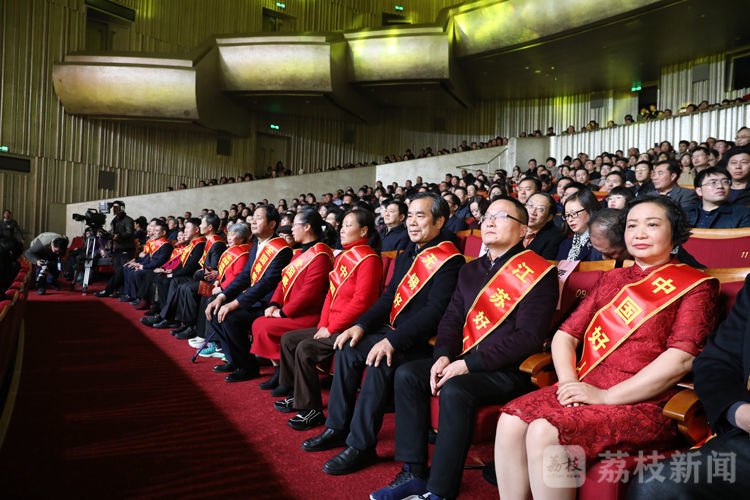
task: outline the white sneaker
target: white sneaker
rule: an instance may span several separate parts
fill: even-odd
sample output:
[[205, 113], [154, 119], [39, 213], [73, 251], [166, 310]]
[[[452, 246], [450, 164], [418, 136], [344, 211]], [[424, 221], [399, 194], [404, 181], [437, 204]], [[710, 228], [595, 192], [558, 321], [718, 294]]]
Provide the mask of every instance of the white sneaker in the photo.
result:
[[205, 341], [205, 339], [201, 337], [195, 337], [193, 338], [188, 340], [189, 345], [194, 348], [196, 348], [196, 349], [201, 347]]

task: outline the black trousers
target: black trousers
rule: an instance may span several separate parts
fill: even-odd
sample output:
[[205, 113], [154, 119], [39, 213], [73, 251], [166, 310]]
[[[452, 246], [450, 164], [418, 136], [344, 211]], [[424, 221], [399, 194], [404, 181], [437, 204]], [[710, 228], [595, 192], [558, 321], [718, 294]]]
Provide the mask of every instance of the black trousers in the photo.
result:
[[127, 267], [121, 267], [123, 274], [123, 292], [132, 298], [136, 298], [137, 290], [135, 279], [135, 275], [142, 273], [144, 271], [137, 270]]
[[155, 282], [157, 290], [158, 299], [161, 309], [159, 316], [164, 319], [173, 320], [177, 309], [177, 296], [180, 285], [187, 283], [193, 280], [191, 277], [183, 276], [168, 278], [162, 275]]
[[249, 309], [240, 308], [228, 314], [222, 323], [218, 322], [216, 313], [210, 321], [210, 326], [216, 333], [216, 340], [221, 344], [223, 351], [227, 358], [235, 367], [250, 370], [257, 368], [257, 362], [254, 355], [250, 353], [251, 342], [250, 337], [252, 322], [263, 314], [265, 307], [260, 306]]
[[[393, 378], [397, 367], [410, 360], [427, 357], [429, 353], [429, 345], [418, 347], [409, 352], [394, 351], [390, 368], [384, 358], [378, 367], [366, 366], [365, 362], [372, 347], [384, 338], [389, 328], [385, 326], [378, 331], [366, 334], [353, 348], [347, 343], [344, 349], [338, 352], [335, 359], [334, 376], [329, 398], [327, 427], [336, 430], [349, 430], [346, 445], [362, 450], [374, 448], [377, 442], [377, 435], [382, 425], [384, 409], [392, 394]], [[357, 399], [357, 390], [360, 386], [362, 381], [359, 397]], [[363, 372], [366, 376], [362, 382]]]
[[[750, 435], [736, 427], [729, 432], [718, 435], [698, 449], [679, 456], [674, 456], [651, 465], [632, 478], [628, 492], [628, 500], [653, 499], [665, 500], [735, 498], [743, 498], [750, 489]], [[679, 470], [680, 474], [674, 474], [674, 470]]]
[[119, 290], [123, 287], [124, 281], [124, 269], [122, 265], [117, 266], [113, 264], [114, 273], [106, 285], [105, 290], [110, 293]]
[[319, 373], [316, 367], [318, 363], [330, 362], [333, 358], [335, 351], [333, 345], [339, 334], [335, 334], [328, 338], [315, 340], [313, 337], [318, 328], [308, 328], [287, 332], [281, 337], [280, 354], [280, 385], [294, 386], [294, 408], [301, 410], [312, 409], [322, 409], [323, 405], [320, 386]]
[[176, 302], [175, 319], [191, 326], [196, 324], [198, 312], [200, 295], [198, 293], [200, 282], [194, 279], [191, 281], [181, 284], [176, 291]]
[[[528, 375], [514, 369], [503, 371], [470, 373], [453, 377], [442, 386], [439, 393], [439, 426], [428, 483], [429, 491], [439, 496], [453, 498], [458, 496], [464, 465], [471, 443], [477, 406], [501, 404], [534, 389]], [[422, 359], [404, 364], [397, 369], [395, 376], [396, 440], [396, 459], [409, 463], [428, 463], [428, 432], [431, 426], [430, 413], [430, 371], [434, 361], [430, 359]]]
[[[200, 296], [196, 321], [194, 328], [199, 337], [205, 338], [207, 339], [213, 330], [208, 323], [205, 314], [205, 310], [209, 302], [210, 302], [216, 298], [216, 296], [207, 297], [205, 296]], [[216, 341], [216, 338], [212, 339]]]

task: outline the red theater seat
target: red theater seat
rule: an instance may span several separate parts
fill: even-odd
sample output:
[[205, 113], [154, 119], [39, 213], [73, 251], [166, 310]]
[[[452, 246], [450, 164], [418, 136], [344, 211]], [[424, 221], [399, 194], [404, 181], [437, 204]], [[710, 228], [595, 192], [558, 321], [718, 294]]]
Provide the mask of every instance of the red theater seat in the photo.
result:
[[742, 228], [738, 229], [693, 229], [691, 237], [683, 246], [697, 261], [710, 268], [722, 268], [745, 267], [750, 266], [750, 228]]

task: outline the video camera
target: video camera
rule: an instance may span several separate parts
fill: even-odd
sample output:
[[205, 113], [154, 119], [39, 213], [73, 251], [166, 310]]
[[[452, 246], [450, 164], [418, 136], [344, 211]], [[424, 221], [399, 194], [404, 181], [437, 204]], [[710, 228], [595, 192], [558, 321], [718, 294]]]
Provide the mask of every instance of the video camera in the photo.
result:
[[87, 226], [91, 227], [94, 231], [98, 231], [102, 230], [106, 222], [106, 214], [109, 213], [113, 205], [111, 202], [99, 202], [99, 209], [91, 208], [86, 210], [85, 214], [72, 214], [72, 220], [84, 222]]

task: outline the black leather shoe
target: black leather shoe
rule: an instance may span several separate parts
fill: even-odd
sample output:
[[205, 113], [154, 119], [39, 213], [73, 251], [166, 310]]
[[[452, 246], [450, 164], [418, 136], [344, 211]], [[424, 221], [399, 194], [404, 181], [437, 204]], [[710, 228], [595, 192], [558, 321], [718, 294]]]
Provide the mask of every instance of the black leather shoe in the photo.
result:
[[374, 464], [377, 462], [377, 455], [374, 449], [360, 450], [352, 447], [348, 447], [325, 463], [322, 470], [331, 475], [344, 475], [352, 473]]
[[167, 320], [166, 319], [161, 321], [160, 321], [153, 324], [152, 327], [159, 329], [175, 329], [181, 326], [179, 322]]
[[326, 418], [322, 410], [316, 409], [302, 410], [295, 416], [288, 420], [287, 425], [291, 428], [298, 431], [306, 431], [325, 424]]
[[237, 369], [225, 376], [225, 381], [229, 383], [247, 381], [259, 377], [260, 375], [259, 371], [255, 371], [244, 369]]
[[179, 340], [188, 340], [193, 338], [197, 336], [197, 332], [191, 327], [189, 325], [186, 329], [181, 332], [174, 334], [174, 337]]
[[157, 305], [154, 305], [144, 313], [144, 316], [150, 317], [157, 316], [159, 315], [161, 308], [161, 307]]
[[106, 290], [102, 290], [94, 293], [94, 296], [102, 298], [107, 297], [110, 295], [110, 294], [111, 293]]
[[163, 320], [160, 316], [156, 315], [154, 316], [148, 317], [144, 317], [140, 319], [140, 322], [145, 325], [150, 327], [154, 326], [154, 324]]
[[37, 289], [38, 296], [39, 295], [45, 295], [46, 293], [46, 289], [41, 287]]
[[128, 295], [120, 295], [117, 300], [120, 302], [130, 302], [134, 299]]
[[327, 428], [320, 435], [307, 439], [302, 444], [302, 450], [312, 452], [323, 451], [338, 447], [345, 446], [348, 433], [348, 431], [339, 431]]
[[227, 362], [222, 364], [216, 365], [213, 367], [213, 371], [219, 373], [227, 373], [232, 372], [236, 369], [235, 368], [232, 364]]
[[128, 303], [133, 306], [137, 306], [140, 304], [141, 300], [142, 299], [135, 298]]
[[273, 408], [283, 413], [292, 413], [296, 411], [294, 407], [294, 397], [292, 396], [287, 397], [287, 398], [274, 402]]
[[293, 387], [288, 386], [279, 384], [276, 388], [271, 391], [271, 397], [285, 397], [293, 395]]
[[271, 390], [277, 387], [279, 383], [279, 367], [275, 365], [275, 370], [273, 376], [269, 379], [259, 385], [260, 390]]
[[190, 328], [187, 324], [183, 325], [178, 328], [171, 330], [170, 333], [171, 335], [176, 336], [176, 335], [184, 332], [189, 328]]

